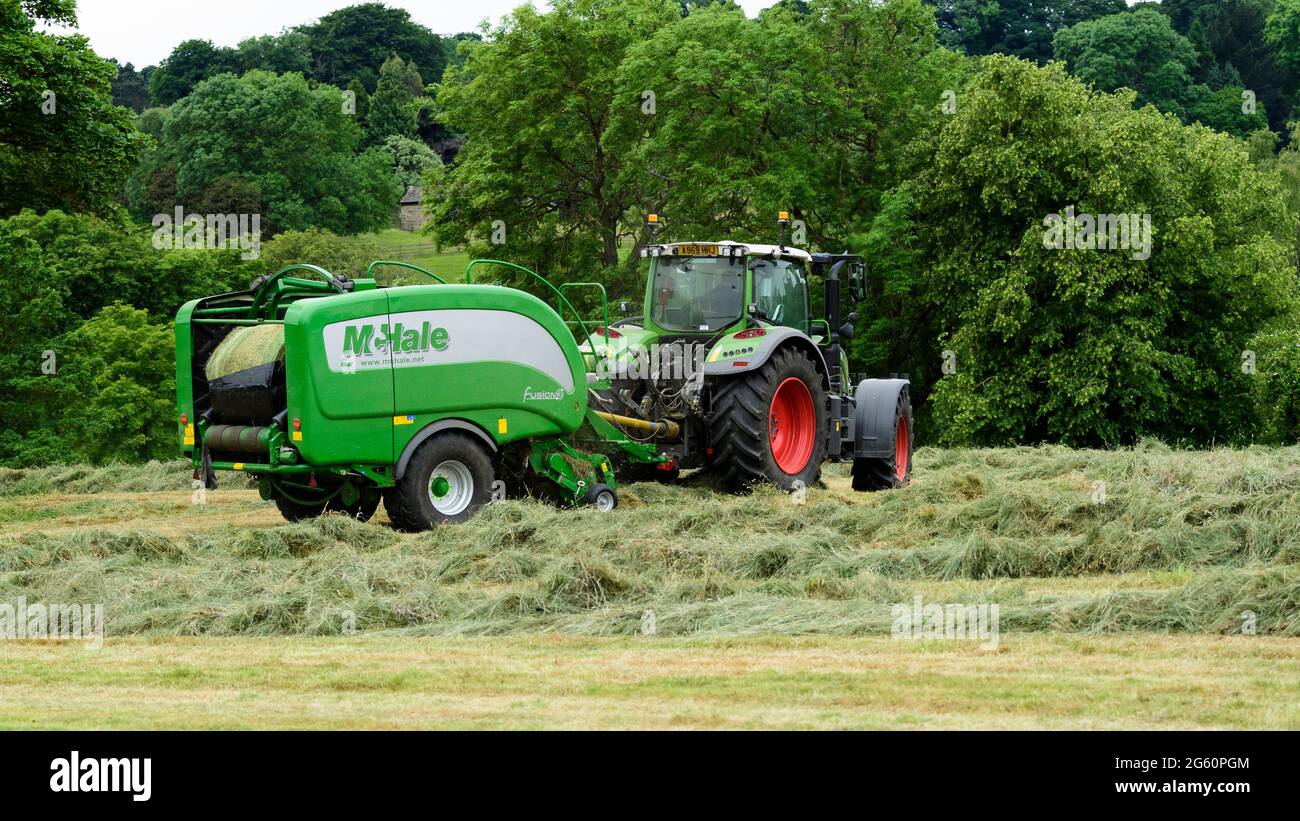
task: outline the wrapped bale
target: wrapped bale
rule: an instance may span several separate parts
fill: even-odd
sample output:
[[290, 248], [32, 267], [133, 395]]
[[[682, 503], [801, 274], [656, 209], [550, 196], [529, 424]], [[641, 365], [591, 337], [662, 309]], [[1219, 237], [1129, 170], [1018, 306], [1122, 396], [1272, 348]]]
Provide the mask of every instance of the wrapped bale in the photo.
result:
[[278, 324], [237, 327], [226, 336], [213, 352], [205, 367], [214, 416], [217, 422], [238, 425], [268, 425], [285, 406], [284, 347], [284, 327]]

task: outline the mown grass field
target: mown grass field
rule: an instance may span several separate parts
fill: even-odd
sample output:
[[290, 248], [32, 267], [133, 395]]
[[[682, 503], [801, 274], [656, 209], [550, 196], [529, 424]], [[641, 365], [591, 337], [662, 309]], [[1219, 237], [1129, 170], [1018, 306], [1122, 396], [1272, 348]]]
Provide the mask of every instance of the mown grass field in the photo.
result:
[[[195, 505], [184, 464], [0, 471], [0, 600], [103, 603], [109, 636], [100, 651], [65, 642], [0, 642], [0, 726], [183, 726], [1126, 727], [1163, 726], [1300, 727], [1300, 448], [1184, 452], [1146, 445], [1112, 452], [1039, 449], [919, 451], [914, 485], [895, 493], [855, 495], [838, 466], [801, 501], [768, 488], [741, 497], [715, 493], [704, 476], [677, 485], [629, 484], [611, 516], [523, 501], [493, 504], [467, 525], [413, 536], [395, 533], [382, 514], [367, 524], [336, 517], [289, 526], [251, 489], [230, 481]], [[927, 602], [1000, 605], [1000, 647], [985, 651], [969, 641], [892, 641], [890, 607], [919, 595]], [[645, 609], [656, 613], [657, 636], [639, 635]]]

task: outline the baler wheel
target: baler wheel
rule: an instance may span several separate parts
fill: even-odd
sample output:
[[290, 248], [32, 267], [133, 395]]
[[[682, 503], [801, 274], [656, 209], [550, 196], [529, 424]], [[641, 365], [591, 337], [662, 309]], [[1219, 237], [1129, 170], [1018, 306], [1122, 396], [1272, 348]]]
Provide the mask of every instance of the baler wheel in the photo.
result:
[[323, 514], [327, 504], [323, 502], [318, 505], [303, 505], [280, 496], [275, 499], [276, 506], [284, 519], [291, 523], [319, 517]]
[[467, 434], [456, 431], [447, 431], [429, 438], [415, 451], [402, 477], [395, 486], [384, 491], [383, 500], [390, 520], [398, 529], [411, 532], [428, 530], [440, 524], [465, 522], [481, 507], [491, 501], [495, 475], [491, 456], [479, 441]]
[[604, 513], [612, 512], [617, 506], [618, 502], [616, 492], [607, 485], [602, 483], [590, 485], [586, 492], [586, 501], [598, 511]]

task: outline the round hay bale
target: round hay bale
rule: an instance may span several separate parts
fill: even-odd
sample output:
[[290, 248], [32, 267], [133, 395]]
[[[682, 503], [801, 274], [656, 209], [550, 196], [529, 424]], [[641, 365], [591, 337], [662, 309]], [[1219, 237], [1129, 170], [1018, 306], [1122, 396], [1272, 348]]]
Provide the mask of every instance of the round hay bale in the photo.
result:
[[284, 359], [284, 328], [279, 323], [239, 327], [232, 331], [217, 347], [205, 366], [205, 372], [209, 381], [217, 379], [255, 367]]

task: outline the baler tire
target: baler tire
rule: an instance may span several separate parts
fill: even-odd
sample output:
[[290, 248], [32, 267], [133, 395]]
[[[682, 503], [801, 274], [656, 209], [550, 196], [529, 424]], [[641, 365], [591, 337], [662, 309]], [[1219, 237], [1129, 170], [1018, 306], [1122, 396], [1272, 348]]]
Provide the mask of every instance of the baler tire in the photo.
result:
[[[907, 486], [910, 482], [914, 448], [912, 433], [912, 410], [908, 391], [904, 389], [900, 394], [894, 416], [894, 432], [895, 454], [887, 458], [854, 458], [851, 474], [853, 491], [864, 492], [897, 489]], [[900, 455], [904, 462], [900, 468]]]
[[372, 491], [367, 493], [363, 491], [359, 499], [352, 505], [345, 505], [340, 502], [337, 496], [331, 499], [326, 505], [326, 511], [346, 515], [360, 522], [366, 522], [370, 520], [378, 509], [381, 495]]
[[[408, 463], [404, 474], [394, 487], [385, 489], [383, 493], [384, 505], [390, 520], [397, 529], [409, 532], [430, 530], [441, 524], [459, 523], [467, 520], [481, 507], [491, 501], [495, 474], [491, 456], [476, 438], [458, 431], [447, 431], [431, 437], [418, 447]], [[464, 507], [452, 513], [441, 512], [435, 507], [431, 489], [435, 468], [453, 462], [458, 473], [462, 467], [469, 482], [468, 498]]]
[[280, 496], [275, 499], [276, 506], [284, 519], [291, 523], [319, 517], [325, 512], [328, 503], [322, 503], [318, 505], [303, 505]]
[[[819, 480], [826, 453], [828, 418], [825, 393], [820, 374], [810, 358], [795, 348], [782, 348], [775, 352], [764, 365], [753, 371], [719, 380], [712, 397], [708, 445], [712, 452], [712, 466], [724, 487], [736, 489], [757, 481], [768, 481], [787, 491], [811, 486]], [[798, 380], [806, 390], [812, 413], [812, 447], [805, 464], [794, 473], [788, 473], [778, 464], [771, 436], [774, 398], [791, 379]]]
[[606, 484], [598, 483], [592, 485], [586, 490], [585, 501], [600, 512], [605, 513], [612, 512], [618, 505], [617, 493]]

